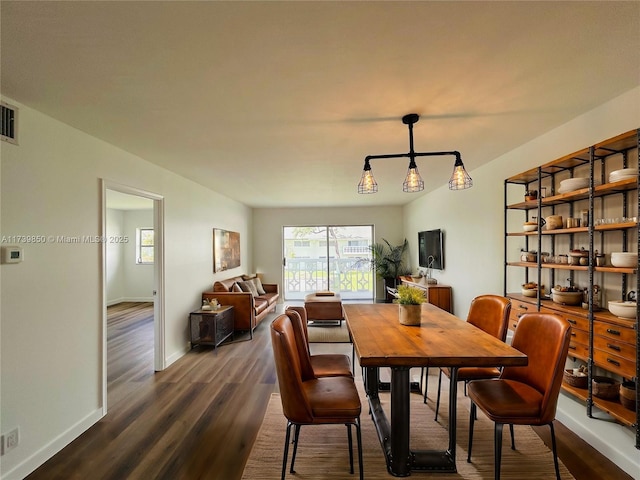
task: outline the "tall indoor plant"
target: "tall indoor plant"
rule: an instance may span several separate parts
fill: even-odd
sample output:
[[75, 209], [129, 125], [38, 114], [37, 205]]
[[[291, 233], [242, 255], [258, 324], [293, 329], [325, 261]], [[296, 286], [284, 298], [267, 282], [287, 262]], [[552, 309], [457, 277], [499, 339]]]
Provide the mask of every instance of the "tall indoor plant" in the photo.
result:
[[387, 287], [396, 288], [398, 276], [410, 273], [410, 270], [406, 263], [406, 255], [408, 251], [409, 244], [406, 238], [400, 245], [393, 245], [384, 238], [381, 242], [376, 242], [370, 246], [371, 256], [370, 262], [377, 275], [384, 280], [385, 292], [385, 297], [390, 301], [387, 292]]

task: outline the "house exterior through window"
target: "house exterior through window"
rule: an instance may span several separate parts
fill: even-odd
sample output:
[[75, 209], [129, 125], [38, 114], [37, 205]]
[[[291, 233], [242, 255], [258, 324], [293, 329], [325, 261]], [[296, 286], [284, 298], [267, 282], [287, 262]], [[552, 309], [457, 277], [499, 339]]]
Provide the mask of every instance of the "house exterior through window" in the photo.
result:
[[136, 264], [154, 264], [154, 228], [136, 228]]

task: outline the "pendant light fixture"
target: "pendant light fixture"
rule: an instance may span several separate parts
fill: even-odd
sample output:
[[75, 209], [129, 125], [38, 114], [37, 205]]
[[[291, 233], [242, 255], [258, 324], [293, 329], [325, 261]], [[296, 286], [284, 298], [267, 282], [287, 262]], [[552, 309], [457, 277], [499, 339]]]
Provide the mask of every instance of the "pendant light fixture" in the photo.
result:
[[462, 162], [460, 153], [457, 151], [433, 152], [415, 152], [413, 141], [413, 125], [419, 121], [419, 114], [412, 113], [402, 117], [402, 122], [408, 126], [409, 134], [409, 152], [400, 154], [369, 155], [365, 157], [365, 163], [361, 179], [358, 185], [358, 193], [363, 194], [376, 193], [378, 190], [378, 186], [373, 176], [370, 164], [370, 160], [388, 158], [410, 158], [407, 174], [403, 186], [403, 191], [409, 193], [418, 192], [424, 190], [424, 182], [418, 170], [415, 160], [415, 157], [453, 155], [456, 159], [452, 175], [449, 181], [449, 190], [458, 190], [470, 188], [473, 183], [471, 178], [466, 171]]

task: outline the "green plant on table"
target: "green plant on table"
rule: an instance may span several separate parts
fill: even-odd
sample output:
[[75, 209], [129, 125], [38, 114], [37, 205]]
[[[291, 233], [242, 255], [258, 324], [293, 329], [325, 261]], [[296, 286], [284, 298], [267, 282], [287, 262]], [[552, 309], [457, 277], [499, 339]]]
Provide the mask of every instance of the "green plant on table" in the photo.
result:
[[395, 303], [403, 305], [420, 305], [426, 301], [423, 290], [415, 287], [412, 287], [408, 285], [403, 284], [397, 287], [397, 297]]

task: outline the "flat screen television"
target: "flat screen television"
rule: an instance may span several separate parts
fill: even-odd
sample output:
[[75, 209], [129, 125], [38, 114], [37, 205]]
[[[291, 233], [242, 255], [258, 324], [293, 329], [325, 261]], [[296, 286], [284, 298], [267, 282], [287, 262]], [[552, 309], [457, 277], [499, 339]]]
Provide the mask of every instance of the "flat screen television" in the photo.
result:
[[423, 268], [444, 269], [444, 251], [443, 232], [440, 228], [439, 229], [424, 231], [418, 233], [419, 259], [419, 266]]

